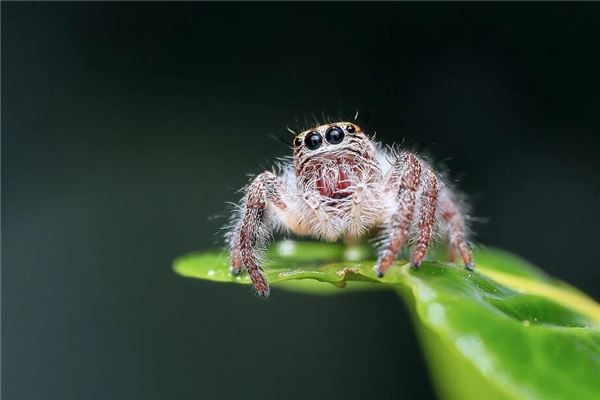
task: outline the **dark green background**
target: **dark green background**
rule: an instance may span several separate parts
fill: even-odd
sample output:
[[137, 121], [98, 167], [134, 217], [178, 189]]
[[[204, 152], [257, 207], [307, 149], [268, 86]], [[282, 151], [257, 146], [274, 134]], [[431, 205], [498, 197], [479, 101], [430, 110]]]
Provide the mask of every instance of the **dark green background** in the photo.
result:
[[600, 299], [598, 235], [600, 100], [600, 4], [214, 4], [2, 3], [2, 399], [172, 399], [295, 398], [350, 399], [434, 396], [405, 308], [391, 292], [320, 298], [275, 291], [268, 301], [257, 300], [249, 288], [182, 279], [171, 272], [171, 261], [181, 253], [220, 245], [227, 201], [238, 201], [237, 189], [288, 149], [267, 136], [286, 136], [285, 125], [299, 128], [315, 114], [351, 116], [358, 107], [366, 127], [386, 143], [406, 141], [443, 159], [474, 203], [475, 215], [488, 220], [475, 226], [480, 242], [509, 249]]

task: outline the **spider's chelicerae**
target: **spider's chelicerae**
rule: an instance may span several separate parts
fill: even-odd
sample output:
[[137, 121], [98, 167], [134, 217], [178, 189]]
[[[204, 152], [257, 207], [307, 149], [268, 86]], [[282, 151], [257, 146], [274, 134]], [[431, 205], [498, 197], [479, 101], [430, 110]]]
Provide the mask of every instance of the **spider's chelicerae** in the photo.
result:
[[319, 126], [296, 135], [293, 141], [293, 161], [283, 165], [278, 175], [271, 172], [262, 172], [246, 188], [228, 238], [231, 256], [231, 272], [238, 275], [245, 268], [257, 293], [265, 298], [269, 293], [269, 286], [262, 272], [261, 252], [274, 231], [282, 230], [330, 241], [346, 238], [360, 238], [376, 230], [380, 249], [374, 269], [381, 277], [395, 261], [400, 250], [406, 245], [411, 249], [411, 265], [417, 269], [424, 259], [433, 236], [438, 235], [447, 242], [451, 258], [459, 254], [466, 269], [474, 269], [473, 257], [466, 236], [465, 214], [458, 197], [437, 172], [423, 159], [409, 152], [393, 148], [385, 148], [372, 140], [355, 123], [338, 122]]

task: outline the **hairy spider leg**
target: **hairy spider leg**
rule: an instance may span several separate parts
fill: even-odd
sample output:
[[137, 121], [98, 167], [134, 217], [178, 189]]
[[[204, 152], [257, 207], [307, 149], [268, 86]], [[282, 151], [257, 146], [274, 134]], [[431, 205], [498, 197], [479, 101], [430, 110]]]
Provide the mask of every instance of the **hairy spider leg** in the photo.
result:
[[421, 193], [418, 221], [419, 237], [413, 254], [411, 263], [414, 268], [419, 268], [426, 255], [431, 238], [434, 225], [435, 225], [435, 218], [438, 195], [438, 180], [434, 173], [430, 170], [426, 169], [422, 179], [423, 189]]
[[383, 276], [387, 270], [395, 261], [399, 252], [405, 243], [408, 236], [414, 212], [416, 196], [421, 173], [421, 166], [419, 161], [415, 155], [408, 153], [403, 153], [394, 165], [387, 183], [390, 190], [397, 190], [397, 201], [398, 207], [396, 211], [392, 214], [389, 228], [384, 233], [383, 247], [380, 252], [376, 265], [376, 271], [378, 276]]
[[246, 197], [242, 207], [242, 216], [235, 227], [230, 241], [231, 251], [231, 273], [237, 275], [245, 268], [258, 295], [266, 298], [269, 294], [269, 286], [262, 271], [257, 252], [257, 248], [262, 247], [270, 235], [270, 230], [265, 225], [265, 214], [270, 203], [282, 211], [288, 208], [283, 198], [283, 185], [280, 179], [271, 172], [264, 172], [257, 176], [249, 186]]
[[[446, 236], [448, 241], [449, 253], [453, 258], [455, 253], [459, 253], [466, 269], [473, 270], [475, 266], [473, 259], [472, 252], [465, 238], [465, 221], [455, 202], [448, 198], [442, 200], [440, 205], [442, 212], [441, 216], [445, 226]], [[454, 261], [452, 257], [450, 261]]]

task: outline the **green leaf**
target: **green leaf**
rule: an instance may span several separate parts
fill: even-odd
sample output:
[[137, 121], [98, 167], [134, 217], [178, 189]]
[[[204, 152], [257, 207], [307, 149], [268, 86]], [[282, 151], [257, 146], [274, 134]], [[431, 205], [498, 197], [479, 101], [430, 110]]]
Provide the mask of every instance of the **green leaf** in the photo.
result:
[[[373, 272], [374, 254], [369, 246], [348, 247], [338, 244], [284, 241], [273, 244], [266, 257], [266, 275], [272, 286], [309, 293], [331, 294], [357, 290], [388, 289], [398, 291], [411, 311], [440, 395], [450, 399], [594, 399], [600, 394], [600, 305], [576, 289], [547, 275], [522, 259], [501, 250], [480, 248], [476, 251], [477, 269], [473, 273], [451, 263], [425, 262], [419, 271], [411, 269], [407, 263], [400, 261], [380, 279]], [[175, 271], [184, 276], [221, 282], [249, 284], [248, 277], [232, 277], [229, 273], [228, 255], [221, 251], [210, 251], [181, 257], [175, 263]]]

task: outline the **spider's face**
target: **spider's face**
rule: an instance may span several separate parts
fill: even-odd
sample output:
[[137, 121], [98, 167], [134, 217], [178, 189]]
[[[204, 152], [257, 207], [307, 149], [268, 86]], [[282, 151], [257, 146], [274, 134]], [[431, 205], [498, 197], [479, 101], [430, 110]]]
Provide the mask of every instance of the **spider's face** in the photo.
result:
[[368, 140], [360, 127], [355, 124], [348, 122], [338, 122], [336, 123], [322, 125], [312, 129], [307, 130], [297, 135], [293, 140], [294, 157], [297, 162], [301, 159], [308, 158], [314, 159], [321, 158], [329, 159], [338, 158], [349, 152], [357, 152], [364, 142]]
[[360, 127], [350, 122], [338, 122], [323, 125], [305, 131], [296, 136], [294, 140], [294, 157], [295, 171], [301, 182], [318, 191], [324, 196], [332, 198], [343, 198], [352, 194], [351, 187], [356, 184], [372, 165], [374, 147], [369, 138], [365, 135]]

